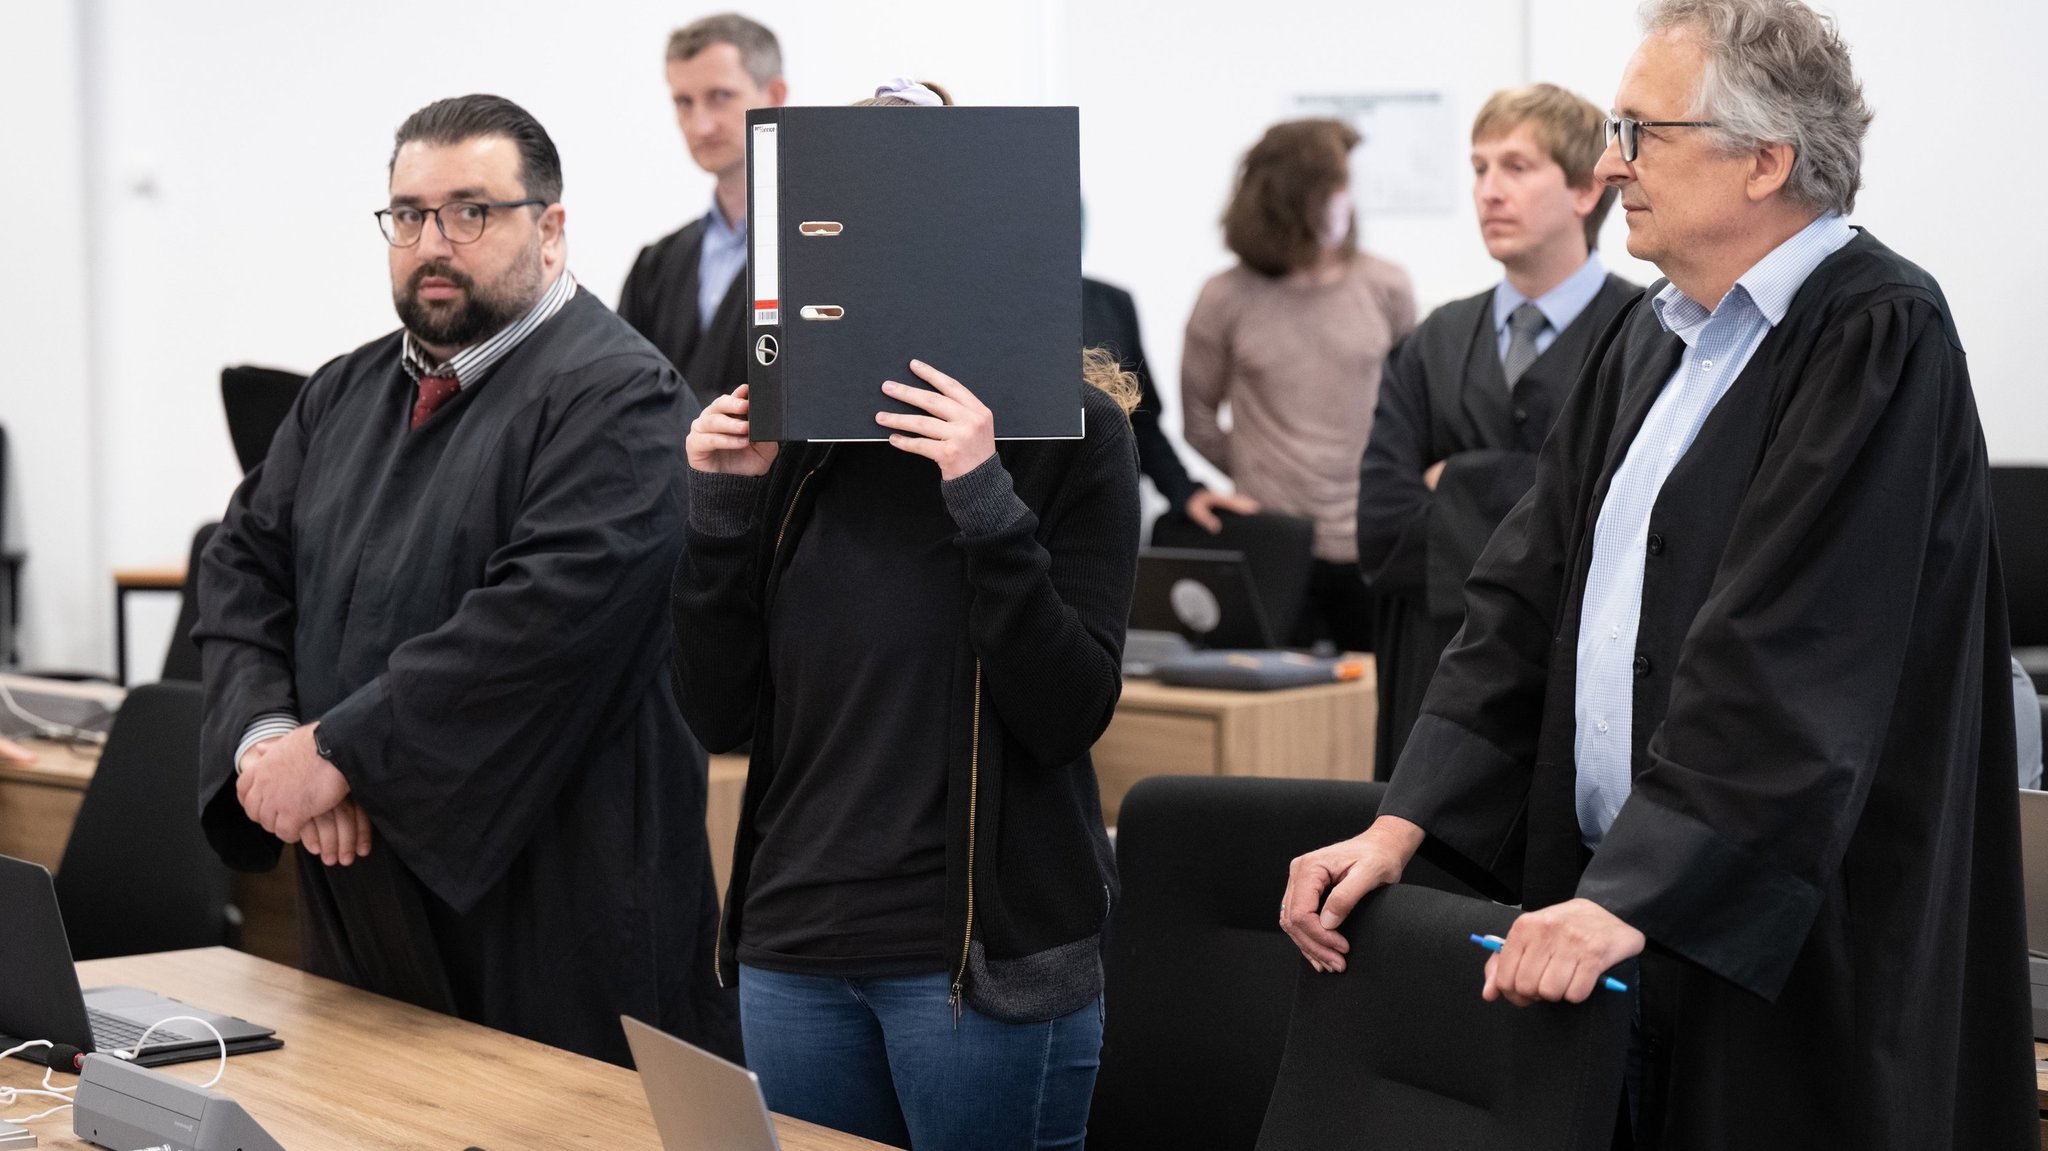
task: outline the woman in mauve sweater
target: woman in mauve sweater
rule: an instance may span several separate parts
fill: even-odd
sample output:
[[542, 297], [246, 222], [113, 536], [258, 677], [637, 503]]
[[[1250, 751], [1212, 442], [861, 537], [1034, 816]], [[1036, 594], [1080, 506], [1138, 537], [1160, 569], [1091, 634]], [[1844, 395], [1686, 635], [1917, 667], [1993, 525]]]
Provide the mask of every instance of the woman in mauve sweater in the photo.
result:
[[[1206, 282], [1187, 325], [1182, 363], [1184, 439], [1267, 511], [1310, 518], [1315, 522], [1314, 575], [1300, 632], [1277, 639], [1305, 646], [1326, 637], [1340, 650], [1372, 650], [1372, 604], [1358, 572], [1355, 528], [1360, 460], [1368, 443], [1384, 357], [1416, 324], [1416, 306], [1408, 275], [1397, 266], [1356, 249], [1347, 156], [1361, 139], [1351, 127], [1335, 120], [1301, 120], [1274, 125], [1245, 156], [1224, 220], [1225, 242], [1242, 262]], [[1221, 428], [1218, 411], [1229, 405], [1231, 428]]]

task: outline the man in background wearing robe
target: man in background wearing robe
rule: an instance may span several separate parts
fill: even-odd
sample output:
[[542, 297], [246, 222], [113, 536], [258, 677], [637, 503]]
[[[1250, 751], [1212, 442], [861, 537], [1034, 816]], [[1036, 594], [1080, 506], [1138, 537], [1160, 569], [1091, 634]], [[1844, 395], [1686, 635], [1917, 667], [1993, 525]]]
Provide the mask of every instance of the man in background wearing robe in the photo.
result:
[[742, 15], [727, 13], [702, 18], [676, 31], [669, 41], [665, 68], [677, 121], [694, 162], [717, 179], [710, 212], [641, 250], [620, 293], [618, 313], [667, 355], [701, 405], [746, 383], [747, 330], [751, 316], [746, 273], [748, 251], [747, 110], [782, 105], [787, 96], [779, 44], [772, 31]]
[[209, 839], [232, 867], [271, 868], [285, 844], [298, 844], [302, 962], [314, 973], [599, 1058], [629, 1059], [617, 1017], [630, 1014], [719, 1051], [737, 1051], [736, 1003], [712, 984], [710, 950], [716, 911], [705, 832], [705, 764], [669, 689], [670, 630], [660, 624], [686, 508], [680, 441], [694, 408], [669, 363], [567, 273], [560, 159], [545, 130], [517, 105], [490, 95], [430, 104], [398, 129], [383, 226], [400, 329], [329, 363], [306, 384], [261, 464], [245, 478], [201, 561], [199, 626], [207, 704], [199, 801]]
[[1631, 1087], [1618, 1102], [1617, 1144], [1657, 1148], [2023, 1148], [2039, 1146], [2021, 894], [2006, 610], [1988, 493], [1986, 453], [1959, 335], [1934, 279], [1849, 223], [1870, 114], [1835, 28], [1795, 0], [1657, 0], [1645, 10], [1646, 36], [1623, 74], [1599, 171], [1626, 211], [1630, 251], [1667, 275], [1615, 323], [1541, 453], [1533, 486], [1491, 539], [1466, 587], [1467, 622], [1443, 659], [1375, 823], [1359, 836], [1294, 861], [1281, 923], [1319, 971], [1343, 971], [1348, 943], [1334, 929], [1370, 888], [1395, 880], [1418, 848], [1526, 910], [1473, 982], [1486, 999], [1585, 1001], [1606, 969], [1638, 955]]
[[1473, 199], [1482, 240], [1505, 274], [1494, 288], [1438, 308], [1387, 357], [1370, 442], [1361, 465], [1358, 537], [1361, 573], [1374, 592], [1379, 703], [1375, 763], [1393, 771], [1440, 656], [1464, 620], [1463, 583], [1493, 531], [1534, 480], [1537, 454], [1592, 348], [1640, 287], [1605, 272], [1594, 249], [1615, 193], [1596, 178], [1602, 114], [1593, 104], [1555, 85], [1540, 84], [1495, 93], [1477, 115], [1472, 130]]

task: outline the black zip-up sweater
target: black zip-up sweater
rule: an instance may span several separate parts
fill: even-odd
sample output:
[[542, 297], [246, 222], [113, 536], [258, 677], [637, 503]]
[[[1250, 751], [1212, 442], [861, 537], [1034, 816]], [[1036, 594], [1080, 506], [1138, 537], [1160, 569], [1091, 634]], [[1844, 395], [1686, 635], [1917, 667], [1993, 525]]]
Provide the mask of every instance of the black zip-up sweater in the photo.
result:
[[[1118, 889], [1089, 749], [1109, 723], [1121, 691], [1121, 654], [1134, 577], [1139, 518], [1134, 442], [1128, 421], [1112, 399], [1083, 386], [1087, 434], [1079, 441], [1011, 441], [976, 471], [941, 485], [965, 554], [970, 606], [956, 658], [960, 692], [933, 722], [946, 724], [948, 755], [946, 926], [954, 995], [999, 1020], [1042, 1021], [1079, 1009], [1102, 991], [1099, 936]], [[830, 445], [786, 443], [767, 477], [745, 478], [692, 472], [691, 517], [673, 587], [676, 693], [692, 730], [711, 751], [727, 750], [773, 730], [775, 691], [767, 672], [766, 613], [793, 539], [804, 530], [809, 512], [808, 478], [830, 462]], [[730, 983], [754, 847], [753, 816], [777, 767], [769, 738], [754, 739], [716, 960], [721, 983]]]

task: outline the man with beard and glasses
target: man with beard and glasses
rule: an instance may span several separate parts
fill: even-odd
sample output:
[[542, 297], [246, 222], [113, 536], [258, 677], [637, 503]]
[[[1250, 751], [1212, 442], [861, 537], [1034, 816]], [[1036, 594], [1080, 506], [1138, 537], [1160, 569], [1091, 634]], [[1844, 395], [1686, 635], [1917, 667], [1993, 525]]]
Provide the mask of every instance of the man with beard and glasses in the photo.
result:
[[211, 843], [237, 869], [271, 868], [285, 845], [298, 844], [302, 961], [317, 974], [618, 1063], [629, 1056], [616, 1020], [628, 1013], [719, 1051], [737, 1053], [736, 1002], [711, 979], [715, 900], [705, 833], [705, 758], [687, 731], [667, 680], [671, 641], [660, 621], [685, 516], [684, 464], [676, 447], [695, 409], [671, 364], [567, 273], [560, 159], [544, 128], [509, 100], [476, 94], [429, 104], [400, 126], [390, 167], [390, 206], [376, 214], [388, 242], [394, 303], [404, 328], [331, 362], [306, 384], [260, 466], [245, 479], [201, 561], [199, 626], [207, 701], [199, 805]]

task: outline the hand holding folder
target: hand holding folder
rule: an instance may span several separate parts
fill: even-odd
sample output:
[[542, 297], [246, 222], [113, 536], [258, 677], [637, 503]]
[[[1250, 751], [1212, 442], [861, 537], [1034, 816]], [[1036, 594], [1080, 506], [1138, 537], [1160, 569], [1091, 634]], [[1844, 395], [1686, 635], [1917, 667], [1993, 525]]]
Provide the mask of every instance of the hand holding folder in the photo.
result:
[[750, 439], [750, 385], [742, 385], [732, 393], [718, 397], [693, 420], [686, 442], [686, 457], [693, 470], [709, 473], [757, 476], [766, 474], [780, 450], [775, 442], [757, 442]]

